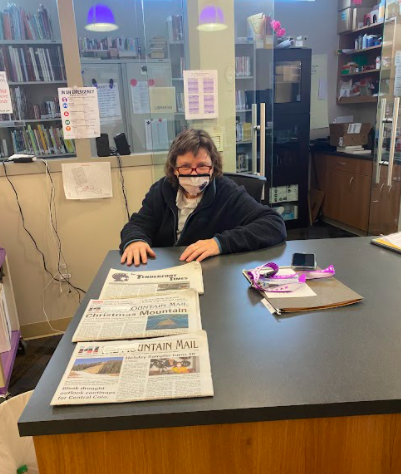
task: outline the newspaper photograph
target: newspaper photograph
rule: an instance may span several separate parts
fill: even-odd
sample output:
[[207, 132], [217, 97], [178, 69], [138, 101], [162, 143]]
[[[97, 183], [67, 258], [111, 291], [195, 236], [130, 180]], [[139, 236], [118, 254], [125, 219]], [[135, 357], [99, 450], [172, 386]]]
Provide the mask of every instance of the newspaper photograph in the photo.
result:
[[153, 295], [160, 292], [169, 291], [185, 290], [191, 288], [195, 289], [200, 294], [204, 293], [202, 270], [200, 262], [192, 262], [187, 264], [155, 271], [130, 271], [111, 269], [107, 277], [99, 298], [101, 300], [131, 298], [140, 296]]
[[72, 339], [73, 342], [96, 341], [143, 338], [173, 335], [201, 331], [201, 323], [198, 293], [193, 289], [164, 294], [130, 299], [106, 300], [90, 300]]
[[214, 396], [206, 331], [200, 331], [184, 335], [136, 341], [120, 341], [91, 343], [85, 342], [78, 343], [60, 383], [50, 405], [68, 405], [118, 403], [137, 401]]

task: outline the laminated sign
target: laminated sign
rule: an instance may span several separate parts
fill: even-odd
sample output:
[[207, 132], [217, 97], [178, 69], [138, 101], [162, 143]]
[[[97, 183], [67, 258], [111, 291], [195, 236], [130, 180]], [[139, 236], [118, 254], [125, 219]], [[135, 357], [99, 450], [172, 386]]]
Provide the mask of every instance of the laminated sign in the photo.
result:
[[100, 136], [100, 120], [97, 89], [96, 87], [75, 87], [73, 88], [59, 88], [58, 91], [64, 138], [65, 139], [95, 138]]
[[13, 111], [9, 88], [6, 75], [6, 72], [2, 71], [0, 71], [0, 114], [9, 114], [13, 113]]

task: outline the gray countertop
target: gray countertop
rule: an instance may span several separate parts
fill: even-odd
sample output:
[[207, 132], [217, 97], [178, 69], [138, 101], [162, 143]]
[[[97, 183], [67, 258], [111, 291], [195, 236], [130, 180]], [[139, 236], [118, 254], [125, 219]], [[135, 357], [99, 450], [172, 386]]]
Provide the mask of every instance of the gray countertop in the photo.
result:
[[[108, 253], [86, 297], [60, 343], [19, 422], [21, 435], [41, 435], [211, 424], [249, 422], [285, 419], [376, 414], [401, 412], [401, 381], [400, 372], [401, 350], [401, 255], [370, 245], [370, 238], [358, 238], [294, 241], [266, 250], [248, 253], [215, 257], [202, 263], [206, 295], [200, 296], [202, 324], [208, 335], [215, 396], [211, 398], [188, 399], [85, 406], [50, 407], [49, 403], [59, 383], [74, 348], [71, 338], [89, 298], [97, 298], [109, 267], [120, 268], [118, 251]], [[335, 265], [338, 279], [366, 298], [363, 302], [349, 307], [295, 315], [278, 320], [267, 312], [258, 293], [250, 288], [241, 271], [272, 260], [281, 265], [289, 265], [293, 252], [315, 252], [319, 266]], [[181, 249], [156, 249], [157, 258], [144, 268], [152, 270], [176, 265]]]

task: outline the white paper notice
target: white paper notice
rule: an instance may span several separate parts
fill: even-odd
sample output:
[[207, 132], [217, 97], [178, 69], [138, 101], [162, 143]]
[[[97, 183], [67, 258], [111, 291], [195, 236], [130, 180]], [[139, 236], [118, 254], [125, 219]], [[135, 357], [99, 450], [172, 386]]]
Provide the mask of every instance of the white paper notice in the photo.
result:
[[121, 109], [119, 95], [118, 84], [114, 82], [111, 88], [109, 83], [97, 85], [98, 97], [98, 101], [100, 116], [101, 123], [107, 123], [111, 122], [115, 120], [121, 120]]
[[13, 111], [9, 88], [6, 75], [6, 72], [2, 71], [0, 71], [0, 114], [9, 114], [13, 113]]
[[137, 81], [133, 78], [130, 82], [131, 86], [131, 94], [133, 110], [134, 114], [141, 114], [150, 113], [150, 109], [149, 90], [147, 81]]
[[170, 145], [168, 135], [167, 119], [150, 119], [145, 121], [145, 125], [146, 147], [147, 150], [167, 150]]
[[111, 198], [113, 195], [112, 191], [111, 170], [110, 163], [75, 163], [73, 164], [62, 164], [62, 173], [65, 195], [67, 199], [80, 199], [78, 200], [88, 199]]
[[185, 118], [187, 120], [202, 119], [211, 119], [218, 118], [218, 79], [217, 70], [212, 70], [210, 71], [204, 70], [183, 71], [184, 81]]
[[100, 120], [99, 113], [98, 96], [96, 87], [75, 87], [73, 88], [59, 88], [58, 93], [62, 119], [63, 133], [65, 139], [71, 139], [92, 138], [100, 136]]
[[396, 66], [401, 66], [401, 52], [399, 49], [397, 52], [396, 50], [395, 61], [395, 66], [398, 67]]

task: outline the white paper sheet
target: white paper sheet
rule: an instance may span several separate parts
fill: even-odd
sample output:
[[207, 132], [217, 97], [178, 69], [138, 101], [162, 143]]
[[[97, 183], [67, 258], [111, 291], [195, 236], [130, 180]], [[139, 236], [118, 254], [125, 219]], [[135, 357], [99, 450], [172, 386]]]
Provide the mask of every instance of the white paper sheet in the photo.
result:
[[150, 87], [149, 90], [151, 114], [170, 113], [176, 113], [176, 91], [175, 87]]
[[[316, 296], [316, 293], [306, 284], [301, 286], [298, 290], [292, 292], [284, 293], [279, 293], [266, 291], [264, 292], [267, 298], [271, 299], [280, 298], [308, 297], [312, 296]], [[291, 275], [296, 274], [294, 270], [287, 268], [280, 268], [277, 274], [280, 275]]]
[[204, 119], [213, 119], [218, 118], [218, 79], [217, 70], [212, 70], [208, 71], [204, 70], [190, 70], [183, 72], [184, 80], [185, 120]]
[[13, 113], [12, 103], [10, 93], [9, 86], [7, 81], [6, 72], [2, 71], [0, 71], [0, 114], [9, 114]]
[[109, 123], [122, 118], [120, 102], [118, 84], [114, 81], [111, 88], [109, 83], [101, 84], [97, 85], [98, 96], [98, 100], [100, 115], [100, 119], [101, 123]]
[[131, 87], [131, 91], [132, 105], [134, 114], [141, 114], [150, 113], [150, 109], [149, 90], [147, 81], [137, 81], [134, 79], [130, 81]]
[[163, 119], [151, 119], [145, 120], [145, 126], [146, 148], [148, 150], [167, 150], [170, 145], [168, 135], [168, 124], [167, 119]]
[[72, 164], [62, 164], [62, 173], [65, 195], [67, 199], [77, 199], [81, 200], [88, 199], [111, 198], [113, 195], [112, 191], [111, 170], [110, 163], [74, 163]]
[[69, 139], [92, 138], [100, 136], [100, 121], [98, 100], [98, 96], [96, 87], [75, 87], [73, 88], [59, 88], [58, 93], [61, 110], [61, 114], [64, 138]]
[[327, 83], [327, 54], [321, 54], [319, 55], [313, 55], [312, 58], [311, 90], [311, 114], [310, 129], [318, 129], [329, 127], [328, 118]]

